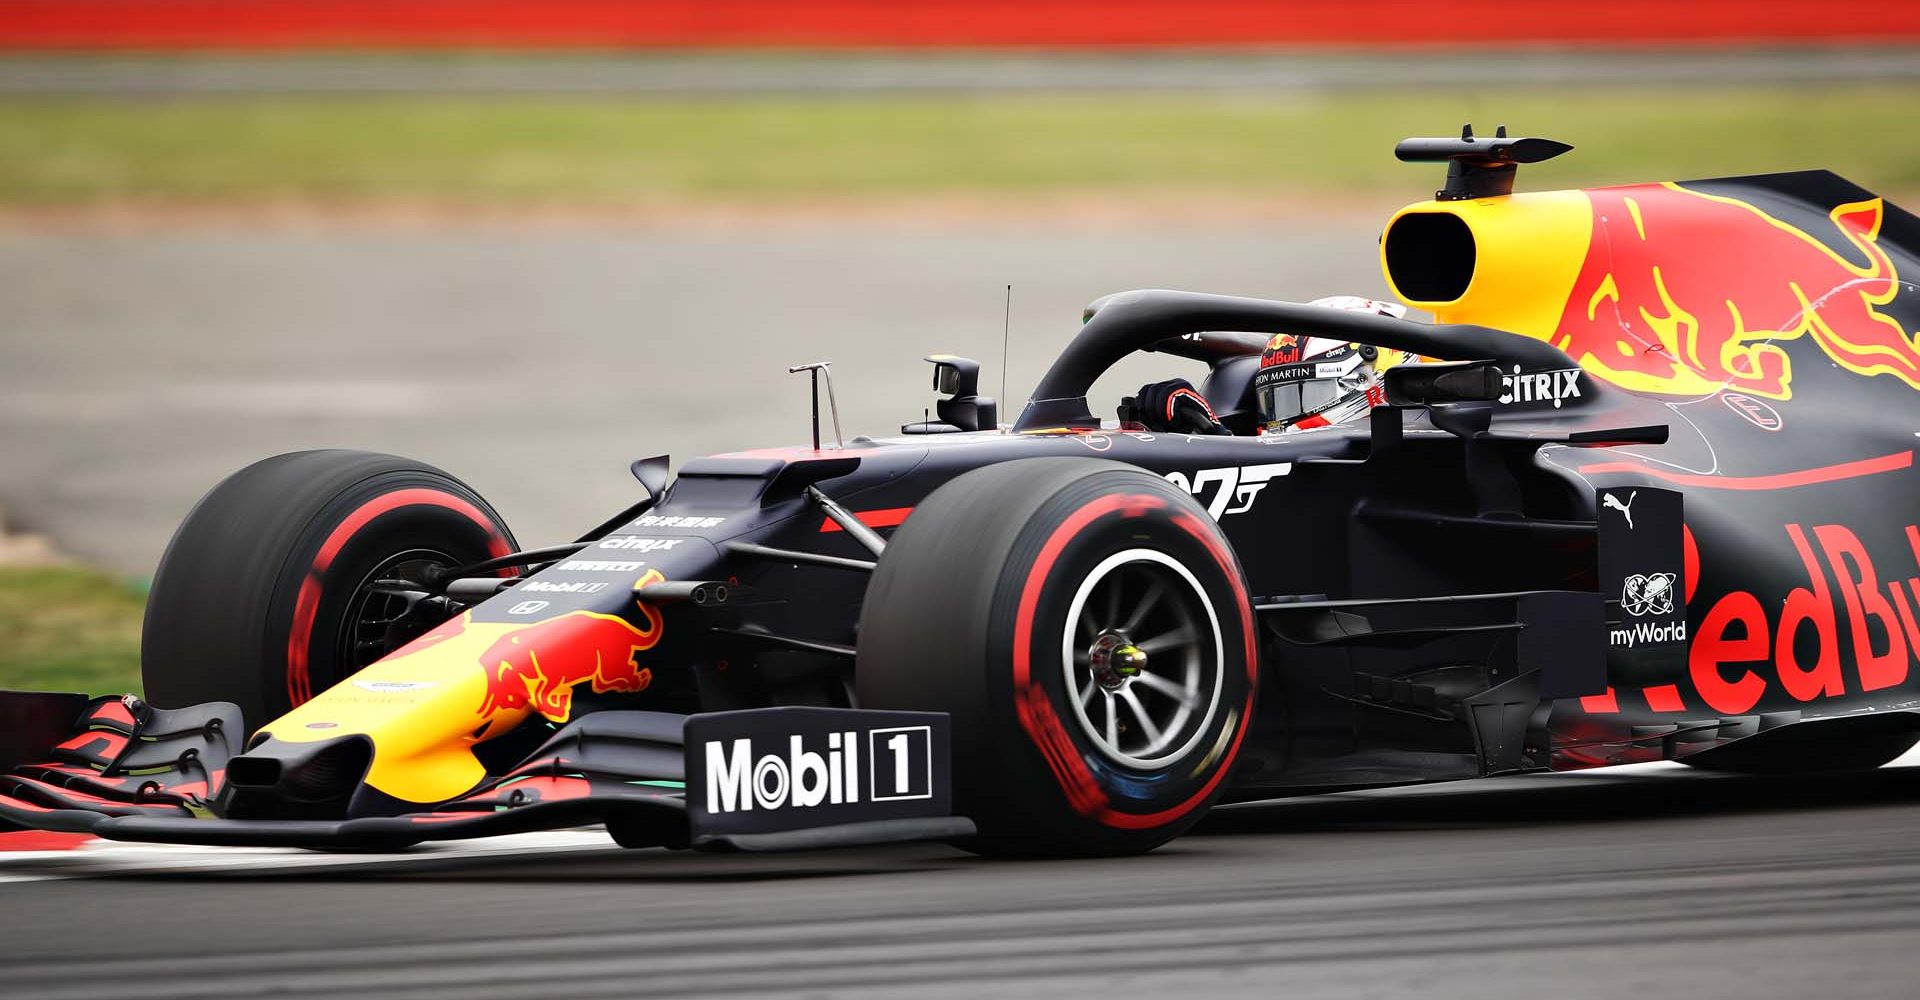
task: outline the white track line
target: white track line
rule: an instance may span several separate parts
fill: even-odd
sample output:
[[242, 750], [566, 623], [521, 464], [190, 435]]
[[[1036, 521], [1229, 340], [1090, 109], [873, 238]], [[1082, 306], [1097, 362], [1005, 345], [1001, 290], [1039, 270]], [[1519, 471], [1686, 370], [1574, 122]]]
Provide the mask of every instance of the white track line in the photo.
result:
[[470, 841], [456, 841], [426, 845], [403, 852], [334, 854], [288, 848], [224, 847], [92, 841], [72, 850], [7, 853], [0, 855], [0, 882], [38, 881], [110, 874], [195, 873], [231, 875], [268, 874], [295, 869], [303, 871], [347, 871], [409, 865], [457, 864], [488, 858], [524, 858], [615, 848], [606, 832], [594, 828], [507, 835]]
[[[224, 875], [268, 875], [293, 869], [308, 872], [346, 872], [386, 868], [456, 866], [475, 860], [556, 856], [617, 849], [604, 831], [594, 828], [516, 834], [476, 840], [428, 844], [403, 852], [351, 854], [324, 853], [289, 848], [209, 847], [96, 840], [66, 851], [0, 852], [0, 884], [101, 876], [191, 872]], [[1662, 775], [1677, 779], [1717, 777], [1668, 760], [1508, 778], [1473, 779], [1482, 790], [1501, 782], [1518, 794], [1538, 782]], [[1337, 793], [1341, 798], [1441, 794], [1459, 787], [1455, 781], [1426, 785]], [[1891, 767], [1920, 767], [1920, 747], [1886, 766]]]

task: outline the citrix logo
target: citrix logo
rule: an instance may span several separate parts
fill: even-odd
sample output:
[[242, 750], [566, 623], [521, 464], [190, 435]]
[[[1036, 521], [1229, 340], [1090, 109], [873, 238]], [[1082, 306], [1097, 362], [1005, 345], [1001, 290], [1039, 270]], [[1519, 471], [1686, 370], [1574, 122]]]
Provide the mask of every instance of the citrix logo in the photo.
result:
[[1560, 408], [1565, 400], [1582, 397], [1580, 380], [1584, 370], [1577, 368], [1524, 373], [1517, 364], [1510, 375], [1502, 375], [1504, 393], [1497, 399], [1500, 404], [1535, 402], [1550, 402], [1554, 408]]
[[729, 746], [715, 740], [705, 743], [706, 807], [709, 814], [789, 807], [805, 808], [825, 804], [851, 804], [859, 801], [858, 754], [856, 732], [829, 733], [826, 754], [805, 750], [801, 735], [790, 736], [787, 757], [767, 753], [756, 758], [751, 738], [734, 739]]

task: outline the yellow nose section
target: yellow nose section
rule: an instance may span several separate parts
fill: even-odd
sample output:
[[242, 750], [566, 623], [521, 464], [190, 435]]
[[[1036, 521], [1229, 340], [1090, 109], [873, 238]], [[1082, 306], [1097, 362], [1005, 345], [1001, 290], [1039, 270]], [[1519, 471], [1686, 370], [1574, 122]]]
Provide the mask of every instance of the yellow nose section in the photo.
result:
[[376, 748], [366, 782], [383, 793], [414, 803], [433, 803], [457, 797], [480, 783], [487, 773], [471, 751], [477, 742], [515, 727], [530, 714], [531, 705], [501, 706], [484, 715], [479, 710], [489, 697], [489, 677], [482, 664], [487, 651], [522, 626], [472, 622], [463, 614], [320, 694], [266, 727], [273, 737], [284, 742], [314, 742], [346, 735], [366, 735]]
[[[379, 791], [410, 803], [440, 802], [466, 793], [487, 776], [472, 750], [476, 744], [511, 730], [536, 712], [557, 723], [571, 721], [574, 689], [587, 684], [595, 693], [639, 693], [651, 686], [652, 673], [635, 661], [662, 640], [664, 622], [657, 608], [635, 597], [629, 617], [574, 609], [534, 623], [474, 622], [471, 611], [452, 619], [310, 700], [262, 730], [285, 742], [314, 742], [347, 735], [367, 735], [375, 748], [366, 783]], [[651, 569], [634, 587], [638, 591], [665, 578]]]

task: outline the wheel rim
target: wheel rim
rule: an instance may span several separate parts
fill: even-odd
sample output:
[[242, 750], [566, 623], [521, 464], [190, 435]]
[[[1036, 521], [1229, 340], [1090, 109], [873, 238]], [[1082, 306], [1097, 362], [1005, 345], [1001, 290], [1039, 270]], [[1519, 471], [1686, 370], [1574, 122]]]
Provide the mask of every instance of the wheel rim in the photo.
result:
[[420, 580], [431, 571], [444, 570], [460, 564], [451, 556], [438, 550], [414, 549], [388, 557], [370, 571], [356, 588], [348, 602], [336, 647], [339, 676], [332, 680], [337, 683], [404, 645], [446, 619], [445, 606], [424, 592], [376, 587], [379, 580]]
[[1151, 549], [1132, 549], [1109, 556], [1085, 576], [1069, 605], [1061, 655], [1068, 699], [1081, 730], [1104, 757], [1131, 770], [1152, 770], [1185, 756], [1202, 737], [1217, 711], [1225, 670], [1219, 619], [1203, 587], [1188, 569], [1166, 554]]

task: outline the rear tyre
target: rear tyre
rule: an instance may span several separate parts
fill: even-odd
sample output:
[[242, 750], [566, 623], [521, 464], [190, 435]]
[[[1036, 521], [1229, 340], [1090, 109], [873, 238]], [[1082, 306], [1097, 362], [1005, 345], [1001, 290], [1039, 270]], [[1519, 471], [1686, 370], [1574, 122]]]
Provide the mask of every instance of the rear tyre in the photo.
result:
[[897, 530], [881, 558], [866, 595], [855, 667], [861, 707], [946, 712], [951, 715], [956, 809], [976, 821], [980, 835], [961, 846], [989, 854], [1120, 854], [1150, 850], [1190, 827], [1223, 791], [1251, 715], [1256, 684], [1257, 650], [1251, 609], [1239, 565], [1215, 525], [1188, 494], [1151, 473], [1110, 461], [1048, 458], [1009, 462], [971, 471], [932, 493]]
[[166, 708], [220, 700], [238, 703], [249, 726], [257, 729], [447, 618], [445, 604], [375, 592], [373, 582], [474, 562], [514, 551], [514, 540], [500, 516], [468, 486], [434, 467], [394, 456], [342, 449], [283, 454], [248, 466], [221, 482], [198, 503], [176, 531], [155, 574], [142, 635], [142, 673], [148, 701]]

